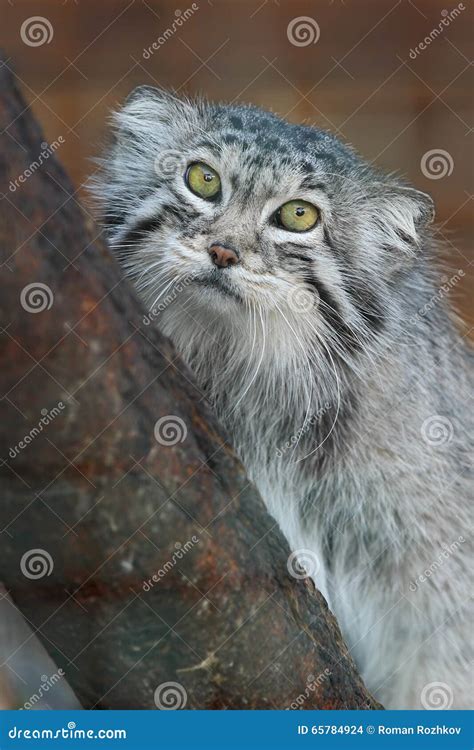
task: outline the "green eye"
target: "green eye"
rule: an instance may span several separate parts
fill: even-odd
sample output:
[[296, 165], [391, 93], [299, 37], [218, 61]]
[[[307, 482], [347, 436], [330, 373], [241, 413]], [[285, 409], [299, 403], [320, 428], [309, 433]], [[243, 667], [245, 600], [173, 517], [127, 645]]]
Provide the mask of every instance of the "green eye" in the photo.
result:
[[220, 178], [216, 171], [204, 163], [200, 162], [196, 162], [188, 167], [185, 177], [186, 184], [192, 192], [201, 197], [208, 200], [212, 199], [218, 195], [221, 189], [221, 183]]
[[286, 230], [296, 232], [304, 232], [313, 228], [317, 223], [319, 216], [319, 210], [312, 204], [303, 200], [293, 200], [284, 204], [277, 212], [275, 217], [278, 225]]

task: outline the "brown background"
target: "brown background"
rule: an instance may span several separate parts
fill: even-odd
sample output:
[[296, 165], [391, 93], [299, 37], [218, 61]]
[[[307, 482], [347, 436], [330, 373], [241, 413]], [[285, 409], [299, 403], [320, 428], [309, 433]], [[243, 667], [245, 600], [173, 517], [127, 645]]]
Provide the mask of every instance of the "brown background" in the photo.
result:
[[[249, 101], [270, 108], [294, 121], [308, 121], [336, 132], [384, 170], [399, 172], [435, 197], [440, 233], [446, 242], [449, 266], [467, 273], [451, 294], [454, 302], [470, 325], [474, 319], [472, 257], [472, 74], [468, 64], [472, 56], [472, 4], [465, 0], [465, 10], [414, 60], [409, 54], [440, 22], [443, 10], [451, 11], [457, 5], [436, 0], [356, 0], [311, 2], [281, 0], [198, 0], [199, 9], [147, 61], [142, 53], [171, 25], [177, 14], [192, 6], [190, 1], [122, 0], [2, 0], [2, 43], [50, 142], [61, 136], [66, 140], [57, 152], [82, 194], [81, 183], [93, 168], [89, 158], [99, 153], [109, 109], [116, 106], [136, 84], [150, 83], [227, 100]], [[287, 36], [288, 23], [298, 16], [311, 16], [321, 29], [318, 43], [300, 47], [291, 44]], [[37, 47], [27, 46], [20, 37], [21, 24], [31, 16], [43, 16], [51, 22], [54, 33], [50, 42]], [[419, 168], [422, 156], [430, 149], [447, 150], [454, 163], [452, 174], [441, 179], [428, 179]]]

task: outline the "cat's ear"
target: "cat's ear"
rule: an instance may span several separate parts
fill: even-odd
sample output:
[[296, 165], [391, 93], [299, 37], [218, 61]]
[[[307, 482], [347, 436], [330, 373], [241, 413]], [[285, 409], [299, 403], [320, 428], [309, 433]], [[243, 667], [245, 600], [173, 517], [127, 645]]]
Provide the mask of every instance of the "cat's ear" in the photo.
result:
[[414, 229], [423, 229], [433, 222], [435, 215], [435, 209], [433, 200], [430, 195], [409, 186], [393, 184], [388, 185], [384, 184], [381, 188], [380, 193], [380, 198], [383, 202], [385, 210], [391, 211], [394, 221], [400, 224], [413, 223]]
[[125, 223], [128, 215], [137, 209], [145, 196], [153, 192], [163, 175], [162, 162], [179, 165], [176, 156], [181, 154], [181, 146], [199, 126], [197, 110], [192, 101], [181, 98], [169, 91], [148, 86], [140, 86], [129, 95], [121, 108], [111, 113], [111, 125], [109, 145], [102, 158], [95, 161], [101, 166], [95, 179], [88, 182], [98, 201], [104, 208], [103, 213], [104, 223], [109, 224], [111, 235], [120, 225]]
[[402, 266], [406, 260], [414, 257], [422, 248], [425, 242], [427, 227], [432, 223], [435, 214], [434, 203], [429, 195], [414, 188], [390, 182], [381, 182], [375, 184], [368, 195], [364, 196], [365, 210], [369, 209], [365, 231], [373, 242], [386, 254], [389, 264], [396, 268]]
[[154, 97], [158, 92], [161, 96], [164, 92], [163, 89], [159, 89], [148, 85], [139, 85], [132, 90], [127, 96], [124, 103], [124, 106], [138, 100], [148, 97]]
[[145, 102], [166, 103], [177, 99], [177, 96], [171, 92], [165, 89], [148, 85], [140, 85], [131, 91], [126, 98], [123, 106], [126, 107], [133, 103], [140, 102]]
[[175, 117], [183, 113], [184, 108], [189, 107], [189, 103], [170, 91], [146, 85], [142, 85], [134, 89], [127, 97], [122, 107], [116, 114], [116, 121], [119, 125], [137, 125], [141, 121], [147, 127], [154, 123], [169, 122]]
[[172, 148], [172, 144], [165, 145], [167, 141], [175, 139], [177, 132], [184, 133], [195, 125], [197, 120], [197, 111], [192, 101], [180, 97], [171, 91], [145, 85], [134, 89], [126, 99], [122, 107], [112, 114], [112, 123], [116, 141], [126, 148], [132, 148], [134, 144], [139, 144], [140, 149], [163, 146]]

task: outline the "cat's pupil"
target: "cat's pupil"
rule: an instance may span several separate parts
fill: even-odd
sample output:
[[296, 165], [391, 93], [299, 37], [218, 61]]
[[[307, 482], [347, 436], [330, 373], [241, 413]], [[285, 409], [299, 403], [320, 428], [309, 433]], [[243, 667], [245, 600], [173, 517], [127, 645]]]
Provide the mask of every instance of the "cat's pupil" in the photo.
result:
[[204, 173], [204, 181], [208, 182], [212, 181], [213, 177], [214, 176], [210, 173]]
[[295, 212], [298, 217], [304, 216], [305, 212], [305, 209], [302, 207], [298, 207]]

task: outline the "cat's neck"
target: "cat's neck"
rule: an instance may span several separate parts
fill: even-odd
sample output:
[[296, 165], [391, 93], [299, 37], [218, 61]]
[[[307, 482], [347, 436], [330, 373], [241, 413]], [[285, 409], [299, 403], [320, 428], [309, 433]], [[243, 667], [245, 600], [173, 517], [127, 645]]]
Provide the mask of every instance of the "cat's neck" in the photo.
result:
[[275, 458], [286, 459], [317, 454], [319, 445], [324, 443], [326, 457], [337, 435], [345, 429], [345, 418], [355, 398], [354, 393], [366, 379], [360, 362], [352, 369], [314, 335], [310, 336], [298, 321], [283, 320], [277, 316], [261, 318], [255, 315], [230, 322], [217, 315], [214, 319], [199, 310], [189, 311], [181, 305], [165, 312], [159, 326], [172, 340], [181, 356], [189, 366], [205, 396], [230, 434], [236, 448], [241, 455], [260, 451], [260, 461], [267, 463]]

